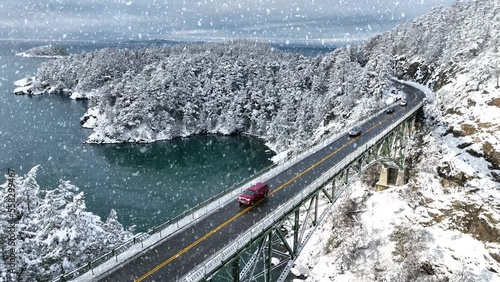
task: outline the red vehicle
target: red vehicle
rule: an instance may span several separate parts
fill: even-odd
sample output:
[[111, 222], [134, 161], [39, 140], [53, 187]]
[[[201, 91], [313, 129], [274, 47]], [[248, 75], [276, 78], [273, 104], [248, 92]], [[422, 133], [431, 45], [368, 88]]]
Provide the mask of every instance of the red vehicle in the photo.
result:
[[259, 200], [267, 197], [270, 190], [269, 186], [267, 184], [259, 182], [245, 190], [238, 198], [238, 203], [239, 201], [240, 206], [245, 205], [250, 205], [252, 206]]

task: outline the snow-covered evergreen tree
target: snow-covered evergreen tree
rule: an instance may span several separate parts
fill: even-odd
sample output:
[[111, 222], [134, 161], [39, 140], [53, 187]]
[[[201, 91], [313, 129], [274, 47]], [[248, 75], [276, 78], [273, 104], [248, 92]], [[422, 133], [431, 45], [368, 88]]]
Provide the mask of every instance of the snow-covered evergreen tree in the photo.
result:
[[[88, 112], [94, 132], [88, 142], [152, 142], [156, 140], [207, 133], [236, 134], [244, 132], [260, 136], [271, 143], [277, 152], [309, 145], [315, 132], [323, 126], [334, 121], [337, 129], [348, 120], [359, 119], [370, 114], [381, 106], [381, 96], [391, 76], [416, 80], [438, 89], [463, 67], [460, 62], [473, 58], [483, 50], [499, 48], [499, 1], [478, 0], [465, 3], [455, 3], [450, 9], [436, 8], [427, 15], [370, 39], [362, 46], [346, 46], [320, 57], [310, 58], [283, 52], [264, 44], [247, 41], [207, 44], [174, 45], [165, 47], [151, 47], [134, 50], [104, 49], [95, 52], [69, 56], [44, 63], [39, 69], [34, 83], [36, 92], [67, 92], [80, 93], [72, 97], [95, 97], [94, 108]], [[479, 66], [477, 79], [469, 84], [476, 90], [486, 77], [498, 75], [498, 68], [493, 64], [489, 66]]]
[[[175, 45], [159, 48], [146, 48], [138, 50], [123, 50], [107, 49], [47, 62], [40, 67], [35, 84], [38, 91], [68, 90], [94, 96], [97, 102], [93, 111], [95, 124], [94, 133], [89, 137], [89, 142], [149, 142], [181, 136], [210, 133], [229, 134], [249, 133], [260, 136], [269, 141], [277, 151], [308, 146], [314, 131], [323, 124], [325, 115], [331, 113], [330, 118], [342, 123], [354, 109], [362, 106], [354, 101], [371, 100], [377, 105], [368, 109], [367, 115], [379, 106], [378, 102], [388, 74], [372, 75], [386, 66], [380, 58], [376, 63], [361, 62], [362, 47], [342, 48], [324, 57], [307, 58], [297, 54], [284, 53], [265, 44], [245, 41], [218, 44]], [[370, 66], [367, 71], [363, 65]]]
[[[112, 210], [108, 219], [104, 222], [97, 216], [87, 211], [83, 192], [78, 193], [79, 189], [68, 181], [63, 181], [54, 189], [41, 190], [36, 180], [36, 175], [39, 168], [37, 165], [23, 177], [17, 176], [14, 183], [16, 194], [15, 246], [16, 252], [15, 278], [19, 281], [48, 281], [56, 276], [69, 271], [95, 257], [108, 251], [122, 243], [131, 236], [130, 232], [124, 230], [123, 226], [118, 222], [116, 212]], [[7, 183], [1, 186], [0, 192], [1, 206], [5, 207]], [[4, 261], [0, 259], [0, 277], [6, 277], [8, 273]], [[3, 209], [0, 219], [0, 226], [7, 226], [6, 213]], [[10, 235], [2, 228], [0, 234], [3, 244], [5, 237]], [[2, 244], [2, 251], [6, 250], [6, 246]]]

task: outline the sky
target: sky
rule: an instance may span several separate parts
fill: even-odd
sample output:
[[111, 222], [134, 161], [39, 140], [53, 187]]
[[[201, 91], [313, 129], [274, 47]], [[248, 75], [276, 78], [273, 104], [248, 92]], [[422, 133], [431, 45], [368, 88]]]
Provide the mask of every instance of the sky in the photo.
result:
[[388, 30], [401, 22], [409, 21], [436, 6], [447, 6], [456, 0], [280, 0], [39, 0], [0, 0], [0, 40], [5, 39], [72, 41], [90, 40], [101, 41], [143, 40], [158, 39], [174, 40], [217, 41], [245, 38], [274, 43], [319, 44], [335, 44], [367, 39], [375, 34]]

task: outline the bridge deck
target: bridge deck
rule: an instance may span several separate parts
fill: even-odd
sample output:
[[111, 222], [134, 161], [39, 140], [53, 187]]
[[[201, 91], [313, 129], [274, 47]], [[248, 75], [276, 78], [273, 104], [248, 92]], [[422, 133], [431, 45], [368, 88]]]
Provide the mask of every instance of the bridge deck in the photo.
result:
[[382, 113], [373, 117], [361, 126], [362, 134], [356, 138], [342, 137], [267, 181], [271, 188], [270, 196], [253, 207], [240, 208], [236, 199], [228, 204], [218, 209], [206, 217], [175, 233], [116, 268], [95, 279], [101, 281], [174, 281], [178, 280], [243, 233], [248, 231], [256, 223], [299, 192], [305, 187], [357, 148], [361, 146], [403, 115], [423, 99], [423, 94], [407, 86], [402, 86], [408, 96], [408, 104], [405, 108], [394, 104], [395, 110], [393, 114]]

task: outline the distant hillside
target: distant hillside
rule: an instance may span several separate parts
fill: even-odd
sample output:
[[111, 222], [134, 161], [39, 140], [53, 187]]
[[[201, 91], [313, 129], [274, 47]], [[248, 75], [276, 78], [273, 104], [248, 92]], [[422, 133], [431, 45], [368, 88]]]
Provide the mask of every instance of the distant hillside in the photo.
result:
[[18, 56], [25, 57], [34, 57], [53, 58], [57, 58], [65, 56], [68, 56], [69, 54], [65, 48], [57, 46], [51, 45], [47, 45], [45, 46], [41, 46], [32, 48], [26, 51], [15, 54]]

